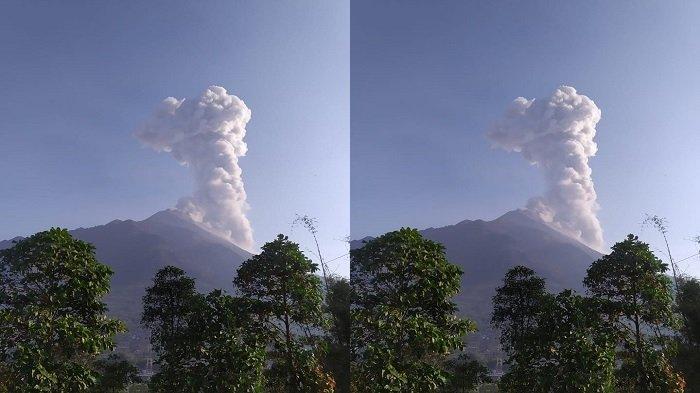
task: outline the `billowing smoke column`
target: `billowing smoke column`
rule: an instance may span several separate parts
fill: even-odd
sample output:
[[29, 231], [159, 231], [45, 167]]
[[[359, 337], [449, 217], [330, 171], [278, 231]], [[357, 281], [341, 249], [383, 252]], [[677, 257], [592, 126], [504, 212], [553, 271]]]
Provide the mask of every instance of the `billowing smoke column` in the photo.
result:
[[560, 231], [578, 239], [596, 250], [600, 250], [603, 244], [602, 229], [596, 214], [599, 208], [588, 159], [596, 154], [597, 146], [593, 139], [596, 133], [595, 127], [601, 117], [601, 111], [589, 97], [577, 93], [573, 87], [561, 86], [553, 92], [549, 98], [528, 100], [522, 97], [515, 99], [502, 119], [495, 123], [488, 133], [488, 137], [496, 146], [508, 151], [520, 152], [524, 158], [544, 171], [547, 189], [544, 196], [531, 199], [527, 207], [545, 221]]
[[251, 117], [251, 112], [242, 100], [218, 86], [210, 86], [196, 99], [178, 99], [171, 97], [166, 98], [148, 121], [135, 131], [135, 137], [155, 150], [169, 152], [178, 162], [189, 167], [194, 177], [196, 188], [192, 196], [180, 199], [176, 207], [210, 231], [228, 239], [240, 247], [250, 250], [253, 244], [252, 229], [246, 213], [249, 208], [238, 162], [239, 157], [246, 155], [247, 145], [243, 140], [246, 133], [246, 125]]

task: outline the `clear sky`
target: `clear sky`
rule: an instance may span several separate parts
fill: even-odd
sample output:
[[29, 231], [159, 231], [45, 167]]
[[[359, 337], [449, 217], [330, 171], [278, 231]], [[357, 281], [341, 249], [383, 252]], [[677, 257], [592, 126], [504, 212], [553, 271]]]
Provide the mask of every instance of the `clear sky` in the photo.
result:
[[[309, 249], [312, 243], [307, 232], [290, 227], [296, 213], [317, 216], [321, 245], [327, 259], [345, 254], [349, 225], [349, 11], [348, 2], [280, 1], [32, 2], [3, 2], [0, 12], [0, 162], [3, 172], [0, 190], [0, 239], [29, 234], [54, 226], [73, 228], [103, 224], [115, 219], [143, 219], [160, 210], [174, 206], [178, 199], [192, 192], [192, 177], [169, 154], [159, 154], [141, 145], [131, 134], [164, 97], [197, 97], [209, 84], [221, 85], [244, 100], [252, 112], [246, 139], [250, 151], [240, 162], [251, 209], [248, 213], [258, 247], [282, 231]], [[348, 274], [348, 258], [343, 256], [331, 265], [339, 274]]]
[[[426, 227], [452, 224], [464, 219], [491, 219], [521, 206], [545, 189], [541, 173], [518, 154], [492, 149], [484, 134], [491, 123], [501, 117], [508, 104], [519, 95], [529, 98], [547, 97], [558, 85], [570, 85], [594, 100], [603, 113], [597, 128], [598, 154], [590, 160], [600, 208], [599, 215], [608, 247], [629, 233], [637, 233], [657, 250], [664, 248], [658, 233], [640, 226], [646, 212], [667, 217], [672, 250], [678, 260], [698, 252], [698, 246], [687, 239], [700, 234], [698, 203], [700, 199], [700, 128], [697, 118], [700, 105], [700, 2], [571, 2], [539, 1], [517, 2], [426, 1], [416, 2], [354, 0], [351, 7], [351, 222], [353, 238], [376, 234], [402, 226]], [[700, 258], [694, 257], [680, 263], [681, 269], [700, 277]]]

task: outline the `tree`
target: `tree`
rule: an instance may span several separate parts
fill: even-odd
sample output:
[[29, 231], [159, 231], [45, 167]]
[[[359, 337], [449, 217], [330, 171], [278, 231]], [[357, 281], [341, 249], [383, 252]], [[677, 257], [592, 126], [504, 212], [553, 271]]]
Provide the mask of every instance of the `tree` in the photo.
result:
[[680, 330], [681, 334], [677, 337], [678, 343], [678, 352], [674, 360], [674, 365], [683, 375], [687, 384], [687, 392], [695, 392], [700, 391], [700, 282], [697, 278], [683, 277], [679, 279], [679, 291], [676, 297], [677, 312], [682, 316], [683, 321], [683, 325]]
[[149, 287], [144, 298], [143, 324], [151, 330], [151, 341], [158, 355], [159, 372], [151, 379], [151, 388], [156, 391], [201, 392], [206, 391], [248, 393], [261, 392], [265, 359], [264, 341], [257, 326], [251, 316], [250, 304], [242, 299], [230, 296], [217, 289], [204, 297], [196, 291], [194, 281], [178, 268], [169, 266], [160, 270], [155, 276], [153, 286]]
[[154, 375], [149, 384], [154, 391], [187, 391], [191, 377], [186, 368], [186, 362], [191, 354], [191, 343], [188, 324], [197, 307], [201, 306], [202, 299], [195, 289], [195, 280], [185, 275], [183, 270], [173, 266], [166, 266], [158, 271], [154, 277], [152, 286], [147, 288], [143, 300], [142, 326], [150, 330], [150, 340], [156, 355], [156, 363], [159, 367], [159, 371]]
[[33, 392], [58, 391], [85, 392], [95, 383], [96, 373], [89, 365], [103, 351], [114, 349], [114, 335], [125, 330], [124, 324], [117, 320], [106, 317], [107, 307], [101, 298], [109, 292], [112, 270], [96, 260], [94, 247], [88, 243], [75, 239], [64, 229], [53, 228], [20, 241], [11, 248], [0, 251], [0, 362], [3, 366], [1, 385], [10, 392]]
[[324, 359], [325, 369], [329, 371], [333, 376], [336, 382], [336, 392], [341, 393], [350, 393], [350, 315], [351, 287], [349, 281], [344, 278], [331, 278], [329, 281], [329, 287], [326, 299], [326, 304], [327, 310], [330, 315], [331, 323], [329, 333], [326, 338], [327, 346], [327, 352]]
[[[548, 388], [546, 381], [550, 379], [548, 367], [540, 367], [543, 353], [539, 335], [540, 326], [547, 313], [548, 304], [553, 302], [552, 296], [545, 290], [545, 281], [535, 274], [533, 270], [523, 266], [516, 266], [508, 271], [505, 276], [503, 285], [496, 289], [496, 294], [493, 299], [493, 311], [491, 323], [493, 327], [500, 330], [500, 342], [508, 357], [506, 362], [511, 367], [499, 382], [503, 391], [519, 391], [544, 392]], [[543, 339], [545, 343], [549, 340]]]
[[629, 390], [641, 392], [671, 392], [682, 391], [684, 383], [682, 379], [670, 365], [666, 349], [669, 342], [668, 333], [677, 328], [678, 322], [673, 313], [673, 302], [670, 279], [666, 276], [667, 266], [651, 252], [648, 245], [640, 241], [633, 235], [629, 235], [625, 240], [614, 245], [611, 253], [594, 262], [588, 270], [584, 283], [591, 295], [602, 301], [602, 312], [615, 329], [623, 350], [619, 354], [618, 359], [621, 364], [618, 374], [618, 389], [623, 392]]
[[444, 392], [464, 393], [471, 392], [481, 384], [491, 382], [488, 369], [481, 363], [465, 353], [460, 353], [459, 355], [447, 361], [445, 365], [448, 372], [450, 373], [448, 385]]
[[679, 291], [676, 298], [678, 312], [682, 315], [685, 322], [680, 330], [685, 340], [690, 344], [696, 346], [700, 346], [700, 280], [693, 277], [682, 277], [679, 281]]
[[321, 268], [323, 279], [324, 288], [327, 292], [329, 289], [330, 280], [332, 279], [328, 272], [328, 267], [325, 262], [323, 258], [317, 236], [317, 219], [308, 215], [298, 215], [298, 213], [294, 221], [294, 225], [299, 223], [305, 227], [309, 232], [311, 234], [315, 244], [317, 252], [317, 256], [319, 260]]
[[402, 392], [437, 391], [446, 384], [448, 373], [442, 369], [441, 363], [452, 351], [462, 347], [464, 334], [475, 330], [474, 322], [455, 317], [457, 307], [451, 298], [459, 292], [462, 272], [459, 267], [448, 262], [442, 245], [423, 238], [416, 229], [403, 228], [365, 243], [363, 247], [351, 251], [352, 321], [352, 351], [353, 387], [359, 392]]
[[501, 343], [506, 352], [512, 353], [522, 346], [527, 346], [527, 340], [534, 334], [538, 327], [538, 322], [542, 319], [541, 315], [545, 309], [545, 303], [551, 300], [545, 288], [545, 281], [535, 274], [533, 270], [524, 266], [516, 266], [506, 273], [503, 286], [497, 288], [493, 301], [493, 311], [491, 324], [501, 332]]
[[546, 291], [545, 282], [530, 269], [522, 266], [517, 266], [506, 273], [503, 286], [498, 288], [494, 297], [494, 310], [492, 320], [494, 327], [501, 330], [501, 342], [508, 355], [509, 370], [500, 381], [501, 388], [507, 392], [529, 391], [534, 392], [613, 392], [615, 341], [610, 328], [601, 317], [598, 303], [593, 299], [583, 297], [567, 290], [555, 296]]
[[129, 384], [141, 382], [141, 379], [138, 374], [138, 369], [127, 361], [124, 357], [115, 353], [111, 353], [107, 358], [99, 359], [94, 363], [94, 368], [99, 374], [96, 385], [91, 390], [96, 393], [106, 393], [110, 392], [114, 393], [121, 392], [126, 389]]
[[188, 335], [192, 348], [190, 360], [194, 392], [212, 392], [251, 393], [263, 391], [263, 371], [265, 363], [265, 342], [258, 326], [251, 317], [250, 304], [243, 299], [225, 294], [217, 289], [206, 296], [203, 303], [190, 316]]
[[678, 278], [676, 265], [672, 255], [667, 235], [668, 233], [668, 222], [666, 218], [655, 215], [646, 214], [646, 216], [643, 222], [644, 225], [649, 224], [655, 227], [660, 234], [661, 234], [665, 244], [672, 271], [673, 282], [675, 287], [676, 293], [679, 289], [678, 285]]
[[548, 391], [563, 392], [614, 392], [615, 344], [614, 333], [610, 326], [601, 316], [599, 301], [578, 295], [569, 290], [565, 290], [546, 303], [538, 326], [540, 359], [538, 374], [546, 377], [542, 379]]
[[274, 350], [270, 355], [273, 363], [269, 373], [269, 382], [268, 391], [283, 389], [289, 392], [329, 392], [333, 390], [334, 381], [323, 370], [318, 359], [318, 339], [320, 330], [326, 326], [323, 310], [323, 297], [320, 278], [315, 275], [318, 269], [299, 249], [298, 244], [291, 242], [285, 235], [279, 235], [276, 239], [263, 245], [261, 253], [253, 256], [241, 265], [234, 280], [234, 284], [244, 299], [251, 304], [254, 313], [262, 324], [271, 340]]

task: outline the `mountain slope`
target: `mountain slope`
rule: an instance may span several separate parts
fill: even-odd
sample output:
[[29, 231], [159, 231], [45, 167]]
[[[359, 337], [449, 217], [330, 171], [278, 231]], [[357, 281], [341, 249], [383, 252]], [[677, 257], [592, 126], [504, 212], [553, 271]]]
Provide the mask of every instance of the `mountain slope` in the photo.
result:
[[[109, 309], [109, 314], [126, 321], [130, 331], [127, 335], [117, 340], [128, 352], [137, 353], [147, 348], [147, 334], [138, 327], [142, 308], [141, 299], [157, 270], [166, 265], [173, 265], [181, 268], [196, 279], [198, 288], [203, 291], [219, 288], [231, 290], [233, 277], [236, 270], [251, 254], [227, 241], [204, 230], [186, 216], [175, 210], [164, 210], [142, 221], [124, 220], [116, 220], [104, 225], [87, 228], [81, 228], [70, 231], [74, 237], [92, 243], [96, 248], [96, 253], [99, 261], [110, 266], [114, 272], [110, 292], [106, 299]], [[2, 241], [0, 248], [12, 247], [12, 241]]]
[[[485, 354], [496, 353], [498, 347], [496, 334], [489, 326], [492, 305], [491, 301], [507, 270], [517, 265], [526, 265], [546, 279], [549, 289], [556, 292], [568, 287], [582, 291], [582, 281], [588, 268], [592, 262], [600, 257], [600, 253], [557, 231], [523, 209], [506, 213], [493, 221], [473, 220], [465, 220], [454, 225], [438, 228], [429, 228], [421, 231], [424, 237], [443, 244], [449, 261], [460, 266], [464, 272], [460, 294], [455, 299], [460, 309], [460, 313], [476, 321], [480, 332], [469, 339], [471, 350]], [[356, 241], [351, 244], [352, 248], [361, 247], [361, 241]]]

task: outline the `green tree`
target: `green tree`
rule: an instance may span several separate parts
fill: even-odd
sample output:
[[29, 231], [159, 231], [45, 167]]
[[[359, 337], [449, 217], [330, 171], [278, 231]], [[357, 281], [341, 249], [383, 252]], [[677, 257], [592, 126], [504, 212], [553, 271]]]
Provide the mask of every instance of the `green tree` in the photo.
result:
[[[523, 266], [516, 266], [508, 271], [505, 276], [503, 285], [496, 289], [496, 294], [493, 299], [493, 313], [491, 322], [493, 327], [500, 330], [500, 342], [508, 357], [506, 362], [510, 367], [499, 383], [500, 387], [505, 391], [519, 391], [544, 392], [549, 388], [546, 381], [550, 379], [548, 367], [540, 367], [540, 359], [543, 353], [538, 334], [541, 322], [545, 319], [548, 306], [553, 300], [551, 295], [545, 290], [545, 281], [535, 274], [533, 270]], [[541, 341], [547, 342], [546, 338]]]
[[96, 373], [90, 366], [93, 360], [104, 351], [114, 349], [114, 335], [125, 330], [123, 323], [105, 316], [107, 308], [102, 299], [109, 291], [112, 272], [109, 267], [96, 260], [94, 247], [88, 243], [75, 239], [64, 229], [53, 228], [20, 241], [11, 248], [0, 251], [0, 362], [3, 366], [1, 384], [9, 392], [85, 392], [95, 383]]
[[528, 345], [527, 341], [534, 335], [539, 323], [542, 319], [541, 315], [545, 309], [545, 304], [551, 300], [551, 295], [546, 291], [545, 280], [535, 274], [533, 270], [524, 266], [516, 266], [508, 271], [505, 276], [503, 285], [496, 290], [496, 294], [493, 299], [493, 311], [491, 323], [496, 328], [500, 330], [502, 348], [509, 353], [514, 353], [519, 347]]
[[150, 387], [156, 391], [174, 391], [187, 392], [191, 384], [191, 375], [186, 368], [188, 360], [192, 351], [192, 341], [189, 335], [190, 330], [188, 324], [192, 319], [193, 314], [203, 301], [202, 296], [196, 292], [194, 279], [188, 277], [182, 269], [172, 266], [166, 266], [158, 271], [154, 277], [152, 286], [147, 288], [143, 300], [142, 326], [150, 330], [150, 340], [156, 355], [156, 364], [160, 367], [158, 371], [149, 382]]
[[186, 276], [181, 269], [170, 266], [162, 269], [156, 274], [153, 286], [149, 287], [144, 298], [144, 310], [143, 319], [145, 326], [151, 329], [151, 341], [158, 355], [159, 371], [152, 379], [150, 384], [153, 390], [167, 392], [225, 392], [250, 393], [262, 391], [262, 373], [265, 361], [265, 346], [258, 327], [251, 317], [250, 304], [242, 299], [230, 296], [217, 289], [204, 297], [195, 290], [194, 280]]
[[612, 330], [601, 317], [599, 304], [593, 299], [583, 297], [567, 290], [555, 296], [546, 291], [545, 282], [530, 269], [522, 266], [517, 266], [506, 273], [503, 286], [498, 288], [494, 301], [493, 326], [501, 330], [501, 342], [508, 355], [509, 370], [499, 383], [506, 392], [612, 392], [614, 381], [615, 342]]
[[452, 298], [459, 292], [462, 272], [459, 267], [448, 262], [442, 245], [423, 238], [417, 230], [404, 228], [365, 243], [363, 247], [351, 251], [352, 319], [352, 349], [353, 387], [357, 392], [436, 392], [446, 384], [448, 375], [441, 367], [446, 356], [463, 345], [463, 338], [466, 333], [476, 330], [474, 323], [455, 316], [457, 308]]
[[601, 315], [599, 301], [578, 295], [569, 290], [565, 290], [546, 303], [545, 311], [541, 315], [542, 319], [538, 325], [539, 342], [537, 346], [541, 353], [539, 366], [546, 368], [539, 374], [545, 376], [544, 383], [550, 387], [547, 391], [562, 392], [614, 392], [615, 346], [614, 332]]
[[679, 290], [676, 297], [676, 301], [678, 312], [682, 317], [683, 325], [677, 338], [678, 342], [678, 352], [674, 360], [674, 364], [678, 370], [682, 373], [686, 381], [688, 392], [700, 392], [700, 280], [690, 277], [682, 277], [679, 281]]
[[326, 338], [327, 346], [327, 352], [324, 359], [324, 366], [333, 376], [336, 383], [336, 392], [341, 393], [350, 393], [350, 315], [351, 287], [349, 281], [344, 278], [331, 278], [329, 281], [328, 292], [326, 296], [326, 304], [327, 310], [330, 315], [331, 323], [329, 333]]
[[584, 283], [591, 295], [602, 302], [602, 312], [615, 329], [622, 350], [618, 353], [618, 360], [621, 365], [617, 374], [619, 391], [653, 392], [673, 392], [682, 391], [684, 383], [682, 379], [670, 365], [667, 351], [669, 340], [668, 334], [677, 327], [677, 321], [674, 315], [671, 281], [666, 274], [668, 267], [651, 252], [648, 245], [640, 241], [633, 235], [629, 235], [625, 240], [614, 245], [611, 253], [594, 262], [588, 270]]
[[263, 392], [263, 371], [265, 363], [265, 343], [258, 325], [251, 317], [250, 304], [242, 299], [225, 294], [219, 290], [215, 290], [206, 296], [200, 306], [191, 314], [188, 326], [188, 338], [191, 344], [191, 355], [189, 360], [192, 374], [192, 385], [197, 392], [219, 392], [244, 393]]
[[283, 390], [291, 393], [302, 392], [333, 392], [334, 381], [326, 374], [321, 365], [318, 348], [320, 333], [326, 325], [323, 309], [323, 296], [320, 278], [315, 274], [318, 269], [299, 249], [298, 244], [291, 242], [285, 235], [279, 235], [276, 239], [263, 245], [261, 253], [253, 256], [241, 265], [234, 280], [234, 284], [244, 299], [250, 303], [255, 314], [265, 329], [273, 347], [270, 357], [273, 364], [268, 375], [268, 384], [267, 391]]
[[459, 355], [448, 360], [445, 365], [448, 372], [450, 373], [448, 385], [443, 391], [446, 393], [464, 393], [471, 392], [481, 384], [491, 382], [488, 368], [481, 363], [465, 353], [460, 353]]
[[98, 372], [99, 376], [97, 380], [97, 384], [91, 389], [92, 392], [99, 393], [115, 393], [124, 391], [129, 384], [142, 382], [137, 368], [126, 360], [124, 357], [116, 353], [112, 353], [108, 357], [97, 360], [94, 364], [94, 369]]

